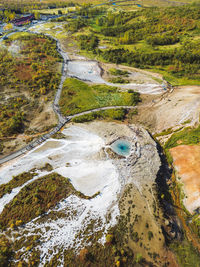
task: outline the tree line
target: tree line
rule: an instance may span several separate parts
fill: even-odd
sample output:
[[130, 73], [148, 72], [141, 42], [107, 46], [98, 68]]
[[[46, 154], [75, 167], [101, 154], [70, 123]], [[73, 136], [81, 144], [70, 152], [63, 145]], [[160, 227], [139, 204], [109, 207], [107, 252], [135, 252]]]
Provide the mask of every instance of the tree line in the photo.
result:
[[[86, 50], [91, 51], [107, 61], [119, 64], [127, 64], [135, 67], [144, 68], [150, 68], [154, 67], [165, 70], [178, 77], [186, 76], [191, 79], [200, 79], [200, 42], [198, 38], [192, 38], [200, 35], [200, 28], [200, 4], [187, 5], [187, 6], [163, 8], [157, 8], [157, 7], [142, 9], [138, 11], [133, 11], [108, 12], [94, 18], [87, 20], [87, 26], [93, 34], [77, 38], [80, 44], [80, 48]], [[98, 49], [98, 44], [102, 39], [108, 40], [110, 49]], [[160, 48], [165, 45], [165, 49]], [[176, 47], [171, 45], [177, 44]]]

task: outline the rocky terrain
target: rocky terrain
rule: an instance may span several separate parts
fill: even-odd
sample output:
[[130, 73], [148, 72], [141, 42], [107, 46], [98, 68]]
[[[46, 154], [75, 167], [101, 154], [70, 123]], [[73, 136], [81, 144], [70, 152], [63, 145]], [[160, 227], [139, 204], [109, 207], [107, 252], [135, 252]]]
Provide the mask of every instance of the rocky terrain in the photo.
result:
[[[13, 176], [33, 170], [36, 176], [19, 187], [14, 188], [2, 197], [1, 202], [2, 215], [11, 208], [10, 220], [16, 225], [19, 220], [23, 226], [17, 226], [15, 231], [10, 232], [9, 227], [14, 227], [8, 224], [4, 232], [5, 238], [11, 234], [13, 246], [20, 242], [20, 247], [16, 250], [15, 258], [16, 262], [24, 260], [29, 261], [32, 254], [28, 247], [33, 245], [33, 239], [36, 234], [38, 243], [34, 243], [34, 251], [42, 258], [41, 265], [51, 261], [56, 255], [60, 255], [58, 261], [63, 264], [64, 260], [64, 254], [71, 249], [77, 253], [83, 247], [92, 245], [89, 238], [92, 233], [96, 238], [96, 242], [105, 243], [106, 234], [110, 228], [118, 224], [119, 216], [129, 217], [129, 226], [140, 223], [140, 228], [136, 227], [138, 234], [135, 242], [129, 230], [126, 235], [131, 248], [138, 253], [146, 253], [146, 259], [152, 260], [150, 256], [159, 247], [161, 252], [157, 263], [164, 261], [163, 254], [165, 250], [164, 245], [164, 239], [161, 228], [162, 220], [162, 215], [154, 188], [156, 179], [161, 163], [156, 144], [145, 129], [134, 125], [129, 126], [122, 124], [98, 122], [88, 124], [70, 125], [62, 131], [62, 139], [50, 139], [14, 163], [1, 167], [0, 172], [1, 183], [10, 182]], [[68, 180], [76, 191], [48, 208], [46, 213], [25, 219], [23, 214], [12, 215], [17, 207], [14, 203], [22, 191], [33, 184], [53, 173], [58, 174]], [[125, 138], [131, 145], [130, 154], [126, 157], [120, 156], [112, 151], [110, 145], [115, 139]], [[139, 248], [136, 243], [140, 240], [142, 244]], [[148, 239], [148, 231], [152, 232], [150, 237]], [[53, 249], [52, 254], [46, 252]], [[151, 242], [156, 243], [156, 246], [152, 246]], [[52, 167], [46, 169], [44, 165]], [[5, 223], [2, 218], [0, 223]], [[23, 208], [28, 208], [27, 204]]]
[[[200, 197], [199, 169], [200, 157], [199, 141], [200, 88], [194, 80], [191, 86], [172, 86], [164, 80], [165, 76], [148, 71], [112, 63], [100, 62], [97, 54], [80, 50], [77, 37], [83, 30], [78, 30], [78, 35], [66, 30], [67, 23], [64, 18], [63, 22], [39, 22], [31, 27], [26, 26], [22, 29], [32, 34], [42, 34], [52, 37], [56, 43], [56, 48], [63, 60], [62, 64], [58, 62], [51, 68], [62, 74], [61, 80], [48, 102], [44, 95], [34, 108], [35, 112], [28, 112], [31, 132], [2, 138], [6, 143], [3, 153], [8, 154], [15, 149], [27, 144], [17, 155], [16, 159], [0, 165], [0, 226], [1, 230], [0, 243], [0, 259], [12, 266], [90, 266], [94, 267], [111, 266], [119, 267], [140, 266], [168, 266], [173, 267], [184, 266], [199, 267], [200, 238], [200, 227], [199, 215]], [[117, 86], [120, 92], [137, 91], [141, 94], [141, 102], [134, 106], [109, 106], [110, 102], [99, 108], [88, 110], [66, 117], [60, 112], [59, 101], [64, 83], [67, 76], [83, 81], [88, 85], [100, 85]], [[97, 116], [99, 120], [88, 123], [68, 123], [73, 118], [119, 107], [124, 108], [125, 115], [121, 122], [103, 120]], [[7, 48], [13, 58], [20, 57], [22, 50], [20, 42], [16, 40], [10, 43]], [[4, 87], [0, 103], [4, 103], [7, 97], [20, 96]], [[114, 149], [115, 142], [119, 143], [118, 149], [126, 149], [124, 142], [128, 145], [127, 154], [121, 154]], [[69, 90], [68, 99], [77, 94], [73, 90]], [[47, 131], [57, 123], [56, 114], [59, 122], [52, 132]], [[28, 142], [35, 138], [34, 145]], [[30, 94], [26, 93], [26, 97], [30, 99]], [[97, 48], [104, 49], [104, 45]], [[6, 36], [11, 36], [14, 32]], [[113, 68], [116, 73], [112, 73]]]

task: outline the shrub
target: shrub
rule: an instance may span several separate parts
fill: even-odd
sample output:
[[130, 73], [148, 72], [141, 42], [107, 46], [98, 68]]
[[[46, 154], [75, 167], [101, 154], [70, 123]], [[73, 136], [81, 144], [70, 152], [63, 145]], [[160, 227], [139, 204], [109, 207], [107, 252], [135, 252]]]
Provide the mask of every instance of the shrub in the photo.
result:
[[114, 239], [114, 235], [112, 234], [107, 234], [106, 237], [106, 242], [107, 244], [111, 244], [112, 243]]
[[148, 236], [149, 242], [153, 237], [153, 233], [150, 231], [148, 231]]
[[109, 79], [109, 82], [114, 83], [124, 84], [127, 83], [125, 84], [129, 83], [129, 80], [124, 79], [118, 76], [118, 77], [113, 78]]
[[119, 69], [113, 68], [112, 68], [109, 70], [110, 74], [117, 76], [119, 75], [122, 76], [128, 77], [129, 72], [128, 71], [124, 71]]

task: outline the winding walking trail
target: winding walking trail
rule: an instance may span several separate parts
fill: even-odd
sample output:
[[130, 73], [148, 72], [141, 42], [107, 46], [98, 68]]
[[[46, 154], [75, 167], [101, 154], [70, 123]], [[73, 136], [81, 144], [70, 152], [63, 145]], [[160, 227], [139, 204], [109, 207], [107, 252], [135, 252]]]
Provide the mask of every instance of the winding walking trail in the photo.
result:
[[[134, 106], [110, 106], [98, 108], [93, 109], [82, 112], [66, 117], [65, 117], [61, 114], [59, 106], [59, 102], [61, 95], [63, 84], [67, 76], [67, 65], [70, 59], [69, 58], [67, 54], [67, 53], [62, 50], [61, 45], [58, 39], [53, 37], [48, 34], [44, 34], [47, 36], [55, 40], [57, 45], [57, 49], [58, 53], [62, 56], [63, 60], [62, 67], [61, 75], [62, 74], [60, 83], [56, 93], [52, 107], [58, 118], [58, 123], [56, 127], [52, 130], [41, 137], [28, 144], [28, 145], [12, 153], [11, 154], [0, 159], [0, 165], [16, 158], [23, 155], [48, 139], [53, 135], [58, 132], [61, 128], [73, 118], [83, 115], [103, 110], [112, 109], [124, 108], [127, 109], [136, 109], [136, 107]], [[37, 32], [34, 32], [27, 30], [24, 31], [31, 33], [38, 34]], [[17, 32], [16, 30], [15, 32], [8, 34], [7, 37]], [[2, 39], [2, 37], [0, 41], [4, 40]]]
[[[12, 153], [0, 159], [0, 165], [18, 157], [26, 153], [34, 148], [48, 139], [53, 135], [59, 131], [62, 127], [72, 119], [79, 116], [92, 113], [93, 112], [110, 109], [117, 109], [121, 108], [128, 109], [136, 109], [136, 106], [109, 106], [88, 110], [72, 115], [65, 117], [62, 115], [60, 110], [59, 103], [63, 87], [64, 82], [67, 77], [71, 77], [70, 72], [70, 65], [73, 60], [71, 61], [67, 53], [62, 49], [60, 41], [56, 38], [49, 34], [45, 33], [42, 34], [46, 36], [56, 41], [56, 47], [57, 51], [61, 56], [63, 59], [61, 74], [61, 80], [54, 99], [52, 106], [53, 109], [58, 118], [58, 122], [57, 126], [47, 133], [27, 145], [19, 150]], [[1, 43], [5, 38], [10, 36], [16, 33], [17, 32], [23, 32], [21, 31], [27, 32], [33, 34], [41, 34], [36, 31], [29, 30], [29, 25], [27, 28], [22, 30], [18, 30], [18, 29], [13, 32], [6, 35], [0, 39]], [[100, 79], [100, 83], [106, 83], [101, 77]], [[78, 77], [79, 79], [84, 80], [84, 77]], [[44, 23], [40, 21], [39, 20], [37, 24], [39, 24]], [[94, 82], [96, 81], [92, 81], [90, 82]], [[110, 84], [108, 85], [112, 85], [114, 84]]]

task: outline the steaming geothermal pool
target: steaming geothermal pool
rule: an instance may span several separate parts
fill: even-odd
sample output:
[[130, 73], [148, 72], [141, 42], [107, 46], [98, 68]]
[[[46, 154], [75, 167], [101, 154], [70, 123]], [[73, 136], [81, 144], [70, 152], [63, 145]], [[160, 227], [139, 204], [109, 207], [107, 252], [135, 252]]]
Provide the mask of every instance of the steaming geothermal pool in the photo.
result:
[[119, 139], [117, 140], [116, 141], [112, 143], [111, 147], [113, 151], [119, 155], [124, 156], [125, 156], [125, 157], [130, 155], [131, 147], [130, 141], [129, 143], [127, 140], [123, 139]]

